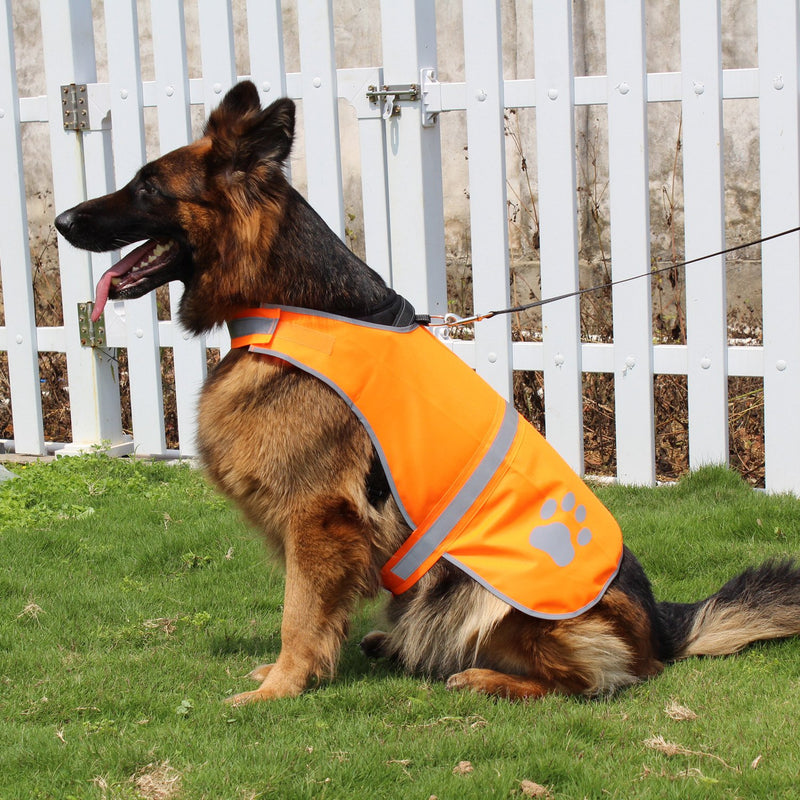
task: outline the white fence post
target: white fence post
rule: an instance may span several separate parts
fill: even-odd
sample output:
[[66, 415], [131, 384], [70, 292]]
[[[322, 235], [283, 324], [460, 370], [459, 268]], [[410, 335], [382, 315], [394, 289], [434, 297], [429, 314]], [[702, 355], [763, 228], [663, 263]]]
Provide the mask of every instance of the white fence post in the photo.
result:
[[[90, 152], [98, 168], [104, 171], [106, 164], [104, 134], [97, 133], [90, 143], [81, 139], [89, 135], [63, 130], [61, 86], [70, 83], [91, 83], [96, 81], [96, 74], [91, 3], [87, 0], [51, 0], [41, 17], [53, 175], [54, 205], [59, 212], [87, 199], [84, 184], [84, 159]], [[107, 443], [111, 451], [120, 453], [130, 450], [130, 441], [122, 434], [117, 362], [98, 348], [82, 347], [76, 306], [93, 298], [92, 268], [89, 254], [71, 247], [59, 235], [59, 260], [64, 318], [65, 348], [69, 379], [72, 435], [72, 450], [77, 451], [86, 446]]]
[[[407, 106], [386, 121], [387, 155], [387, 172], [390, 200], [391, 255], [393, 288], [409, 299], [419, 313], [444, 314], [447, 309], [440, 130], [437, 123], [429, 128], [421, 126], [420, 111], [412, 106]], [[435, 69], [437, 65], [435, 7], [429, 0], [381, 0], [381, 24], [385, 84], [419, 84], [421, 68]]]
[[[797, 4], [778, 0], [758, 0], [758, 37], [760, 98], [761, 234], [766, 236], [797, 226], [800, 219], [800, 107], [798, 82], [800, 35]], [[763, 307], [766, 489], [773, 492], [792, 491], [800, 494], [800, 416], [797, 411], [800, 391], [800, 235], [794, 234], [762, 244], [762, 299]]]
[[[538, 185], [539, 193], [540, 247], [542, 297], [546, 298], [574, 292], [579, 288], [577, 222], [573, 61], [571, 3], [533, 0]], [[547, 439], [578, 474], [584, 473], [582, 398], [582, 368], [580, 340], [579, 299], [572, 297], [542, 307], [545, 421]]]
[[286, 74], [284, 58], [282, 15], [280, 0], [248, 0], [247, 6], [248, 35], [250, 63], [250, 77], [264, 97], [263, 106], [286, 95]]
[[[469, 169], [470, 220], [474, 302], [476, 312], [504, 309], [510, 306], [508, 233], [504, 121], [504, 87], [502, 53], [501, 10], [495, 0], [468, 0], [464, 4], [464, 36], [468, 145], [470, 154]], [[511, 327], [509, 315], [502, 315], [482, 322], [475, 326], [475, 349], [477, 372], [507, 399], [512, 399]]]
[[[680, 0], [681, 39], [683, 160], [685, 237], [686, 260], [716, 252], [725, 248], [720, 8], [719, 0]], [[687, 316], [689, 451], [690, 467], [694, 469], [707, 464], [728, 464], [727, 296], [724, 255], [688, 267], [685, 271]]]
[[[535, 107], [543, 298], [579, 290], [574, 104], [607, 104], [612, 273], [616, 281], [646, 272], [649, 261], [647, 102], [682, 103], [686, 259], [724, 249], [725, 228], [722, 97], [757, 98], [759, 105], [762, 233], [767, 236], [795, 226], [800, 216], [800, 9], [797, 1], [758, 0], [758, 69], [721, 70], [721, 0], [680, 0], [681, 73], [646, 75], [644, 47], [644, 0], [605, 0], [607, 76], [574, 77], [571, 2], [532, 0], [535, 80], [503, 81], [500, 3], [464, 0], [465, 81], [435, 84], [437, 52], [435, 4], [427, 0], [379, 0], [384, 66], [335, 71], [332, 0], [297, 0], [302, 71], [288, 85], [303, 104], [309, 199], [340, 237], [345, 233], [337, 107], [340, 99], [352, 101], [358, 115], [367, 258], [421, 312], [447, 312], [441, 145], [438, 125], [423, 126], [418, 103], [400, 100], [400, 112], [382, 121], [378, 105], [365, 102], [367, 84], [427, 84], [429, 111], [466, 110], [475, 311], [509, 306], [508, 253], [503, 106]], [[511, 396], [514, 353], [518, 368], [544, 370], [547, 437], [578, 473], [583, 467], [582, 370], [614, 372], [618, 478], [625, 483], [654, 483], [653, 371], [689, 376], [690, 468], [728, 460], [728, 374], [763, 376], [767, 490], [800, 492], [800, 419], [794, 410], [800, 390], [800, 235], [762, 245], [763, 347], [728, 347], [725, 257], [710, 258], [686, 269], [688, 345], [652, 345], [650, 281], [645, 277], [613, 288], [614, 344], [580, 343], [580, 301], [574, 297], [543, 307], [543, 342], [511, 344], [509, 316], [476, 325], [476, 342], [457, 342], [454, 348], [505, 396]], [[142, 101], [157, 105], [161, 152], [190, 140], [189, 89], [209, 112], [236, 80], [232, 2], [198, 0], [203, 78], [188, 81], [182, 1], [151, 1], [156, 84], [143, 87], [138, 58], [137, 5], [133, 0], [106, 0], [110, 86], [97, 86], [91, 0], [50, 0], [40, 3], [48, 95], [46, 113], [36, 98], [18, 98], [15, 82], [11, 2], [6, 0], [0, 24], [0, 162], [8, 201], [0, 232], [6, 323], [0, 342], [8, 352], [13, 398], [15, 447], [19, 453], [44, 451], [36, 345], [59, 348], [61, 330], [35, 330], [21, 155], [20, 120], [49, 121], [56, 212], [125, 183], [145, 159]], [[153, 296], [135, 302], [107, 304], [109, 341], [128, 348], [136, 445], [143, 454], [165, 452], [159, 344], [173, 347], [181, 450], [192, 455], [196, 394], [205, 372], [205, 341], [187, 341], [176, 322], [157, 322]], [[101, 351], [80, 345], [76, 303], [92, 298], [94, 278], [111, 263], [111, 254], [86, 254], [59, 241], [66, 344], [74, 451], [105, 441], [120, 453], [131, 447], [121, 430], [116, 361]], [[265, 103], [286, 92], [281, 0], [246, 0], [251, 74]], [[101, 102], [109, 92], [113, 133], [105, 121], [80, 134], [62, 129], [60, 86], [86, 82]], [[208, 339], [226, 350], [227, 331], [217, 329]], [[179, 304], [180, 288], [169, 288], [173, 313]]]
[[[157, 95], [160, 151], [164, 153], [187, 144], [192, 138], [186, 44], [183, 5], [179, 0], [161, 0], [151, 4], [151, 12]], [[177, 321], [177, 312], [183, 291], [181, 283], [174, 281], [169, 286], [177, 419], [181, 456], [196, 456], [196, 425], [197, 399], [206, 374], [206, 346], [204, 337], [193, 338]]]
[[343, 240], [345, 235], [338, 115], [338, 93], [334, 46], [332, 0], [298, 0], [298, 15], [302, 79], [305, 156], [307, 168], [308, 200], [333, 231]]
[[28, 225], [22, 159], [19, 101], [17, 88], [11, 4], [7, 2], [0, 14], [0, 178], [4, 187], [4, 208], [0, 218], [0, 263], [4, 295], [7, 300], [4, 305], [11, 404], [13, 419], [15, 448], [18, 453], [44, 454], [44, 439], [38, 363], [37, 340], [31, 272], [31, 259], [27, 237]]
[[358, 125], [364, 242], [366, 261], [388, 284], [392, 286], [389, 222], [389, 200], [386, 167], [386, 141], [381, 106], [367, 100], [369, 89], [383, 84], [382, 71], [377, 68], [357, 68], [352, 70], [341, 70], [338, 77], [339, 95], [351, 104], [356, 114]]
[[[121, 187], [130, 180], [146, 160], [143, 115], [143, 95], [139, 56], [138, 20], [135, 0], [120, 0], [105, 6], [105, 19], [107, 35], [112, 129], [116, 186]], [[135, 448], [139, 454], [160, 454], [166, 452], [159, 342], [155, 294], [149, 294], [141, 298], [123, 303], [127, 330], [127, 347], [131, 405]], [[106, 315], [119, 312], [120, 302], [107, 305]]]
[[221, 100], [225, 92], [235, 84], [237, 80], [233, 31], [232, 6], [230, 2], [219, 2], [219, 0], [198, 0], [199, 23], [204, 94], [204, 105], [206, 117]]
[[388, 284], [392, 286], [390, 219], [388, 185], [386, 167], [386, 139], [384, 125], [379, 113], [375, 112], [374, 117], [360, 117], [358, 123], [361, 164], [361, 179], [366, 261]]
[[[650, 263], [649, 183], [644, 0], [607, 0], [606, 9], [611, 245], [612, 278], [617, 281], [640, 275]], [[655, 481], [655, 450], [652, 333], [651, 283], [650, 276], [612, 287], [617, 475], [622, 483], [652, 485]]]
[[[224, 3], [217, 0], [198, 0], [199, 21], [204, 94], [204, 108], [206, 118], [220, 102], [225, 92], [237, 82], [233, 28], [232, 6], [229, 2]], [[219, 343], [220, 357], [224, 356], [230, 348], [230, 337], [226, 326], [220, 326], [215, 331], [214, 337]]]

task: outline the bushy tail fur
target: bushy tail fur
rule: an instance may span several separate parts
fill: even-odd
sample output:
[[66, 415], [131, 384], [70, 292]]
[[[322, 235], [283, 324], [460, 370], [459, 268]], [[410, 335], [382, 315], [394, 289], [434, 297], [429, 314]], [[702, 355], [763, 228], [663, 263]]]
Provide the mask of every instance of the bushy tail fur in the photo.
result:
[[757, 568], [750, 568], [724, 585], [718, 592], [703, 601], [689, 604], [658, 603], [658, 614], [662, 629], [669, 644], [664, 655], [666, 660], [675, 660], [700, 655], [714, 656], [734, 653], [755, 641], [787, 637], [800, 634], [800, 568], [794, 560], [768, 562]]

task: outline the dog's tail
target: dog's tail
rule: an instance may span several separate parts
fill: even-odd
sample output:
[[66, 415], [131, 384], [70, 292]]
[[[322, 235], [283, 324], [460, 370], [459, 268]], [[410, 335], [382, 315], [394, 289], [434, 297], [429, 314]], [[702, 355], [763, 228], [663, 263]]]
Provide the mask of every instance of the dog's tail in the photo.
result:
[[794, 560], [768, 562], [757, 568], [751, 568], [727, 583], [716, 593], [703, 601], [687, 604], [662, 602], [658, 604], [658, 615], [666, 642], [664, 660], [675, 660], [700, 655], [714, 656], [735, 653], [751, 643], [761, 640], [781, 638], [800, 634], [800, 568]]

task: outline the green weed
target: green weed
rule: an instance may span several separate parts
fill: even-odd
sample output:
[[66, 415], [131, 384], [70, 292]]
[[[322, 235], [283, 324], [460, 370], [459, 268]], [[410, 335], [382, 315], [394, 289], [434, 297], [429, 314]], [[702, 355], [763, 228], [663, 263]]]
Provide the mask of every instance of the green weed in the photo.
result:
[[[20, 478], [0, 485], [0, 799], [247, 800], [254, 798], [596, 798], [794, 798], [800, 765], [800, 641], [762, 643], [733, 658], [691, 660], [671, 666], [659, 677], [601, 702], [553, 696], [531, 704], [497, 702], [477, 695], [448, 693], [440, 682], [402, 675], [386, 663], [368, 663], [356, 645], [362, 634], [381, 623], [378, 603], [367, 604], [358, 612], [335, 679], [312, 687], [299, 698], [232, 710], [222, 699], [249, 686], [245, 675], [254, 665], [274, 660], [278, 652], [283, 580], [258, 539], [192, 468], [94, 455], [14, 468]], [[746, 565], [800, 549], [800, 500], [755, 493], [729, 471], [709, 468], [673, 486], [654, 489], [604, 487], [596, 490], [618, 519], [663, 600], [693, 600], [710, 593]]]

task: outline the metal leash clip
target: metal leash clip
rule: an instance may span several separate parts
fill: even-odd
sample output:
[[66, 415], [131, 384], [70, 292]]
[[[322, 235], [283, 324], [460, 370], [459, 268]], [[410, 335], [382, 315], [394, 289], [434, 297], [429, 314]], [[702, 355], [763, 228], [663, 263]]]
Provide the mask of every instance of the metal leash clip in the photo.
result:
[[479, 320], [481, 316], [461, 317], [454, 313], [448, 313], [442, 316], [431, 317], [443, 321], [439, 323], [433, 323], [430, 327], [434, 328], [435, 335], [443, 341], [449, 341], [452, 337], [452, 333], [453, 329]]

